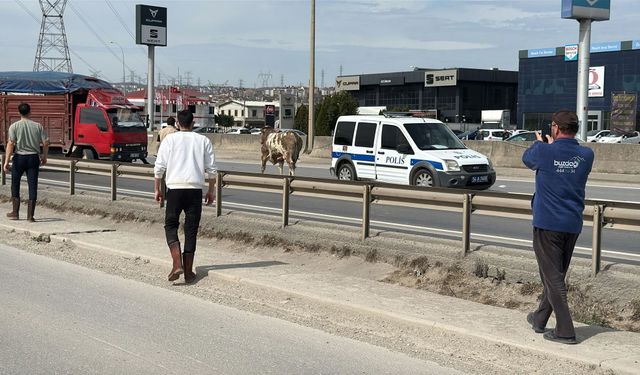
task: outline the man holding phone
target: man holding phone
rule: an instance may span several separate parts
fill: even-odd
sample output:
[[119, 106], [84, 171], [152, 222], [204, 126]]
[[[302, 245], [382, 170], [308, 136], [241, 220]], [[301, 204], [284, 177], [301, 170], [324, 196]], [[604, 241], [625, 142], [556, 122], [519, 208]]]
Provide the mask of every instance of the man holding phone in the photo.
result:
[[[533, 247], [539, 267], [540, 275], [544, 289], [538, 309], [527, 316], [527, 320], [536, 333], [544, 333], [544, 338], [551, 341], [567, 344], [576, 344], [577, 340], [567, 300], [567, 289], [565, 279], [575, 245], [582, 228], [586, 181], [591, 170], [594, 159], [594, 153], [590, 148], [581, 146], [575, 138], [579, 128], [576, 114], [568, 110], [560, 110], [553, 115], [550, 134], [536, 133], [537, 140], [524, 152], [522, 160], [527, 167], [536, 171], [535, 192], [532, 202], [533, 218]], [[545, 328], [552, 312], [555, 312], [556, 322], [555, 330], [545, 332]]]

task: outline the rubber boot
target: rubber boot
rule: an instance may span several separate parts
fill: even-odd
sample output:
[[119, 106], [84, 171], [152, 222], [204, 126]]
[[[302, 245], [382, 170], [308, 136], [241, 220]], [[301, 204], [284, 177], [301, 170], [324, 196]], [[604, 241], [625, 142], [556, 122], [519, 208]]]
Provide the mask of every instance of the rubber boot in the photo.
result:
[[18, 220], [19, 218], [20, 199], [18, 198], [13, 197], [11, 198], [12, 202], [12, 211], [6, 214], [7, 218], [11, 220]]
[[34, 200], [29, 200], [28, 202], [27, 221], [30, 222], [35, 222], [34, 214], [36, 205], [36, 201]]
[[184, 271], [184, 275], [185, 283], [189, 284], [195, 282], [196, 280], [196, 273], [193, 272], [194, 253], [184, 253], [183, 256]]
[[181, 251], [179, 242], [175, 242], [170, 245], [169, 244], [170, 252], [173, 262], [173, 266], [171, 271], [168, 277], [168, 281], [176, 281], [183, 272], [182, 264], [181, 259]]

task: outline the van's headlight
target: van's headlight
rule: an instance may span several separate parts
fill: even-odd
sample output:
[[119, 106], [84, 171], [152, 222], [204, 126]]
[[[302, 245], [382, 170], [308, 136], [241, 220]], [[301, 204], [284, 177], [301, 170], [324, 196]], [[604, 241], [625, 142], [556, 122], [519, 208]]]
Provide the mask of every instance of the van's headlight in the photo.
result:
[[453, 160], [445, 160], [446, 165], [448, 170], [451, 171], [460, 171], [460, 166], [457, 161]]

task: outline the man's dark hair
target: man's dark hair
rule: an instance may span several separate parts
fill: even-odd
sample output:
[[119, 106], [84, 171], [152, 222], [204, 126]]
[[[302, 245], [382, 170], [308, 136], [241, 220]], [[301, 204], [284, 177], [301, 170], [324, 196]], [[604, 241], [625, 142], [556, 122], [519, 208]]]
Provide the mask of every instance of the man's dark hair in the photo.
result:
[[180, 127], [184, 128], [189, 129], [193, 126], [193, 114], [188, 110], [183, 110], [179, 112], [178, 111], [177, 118], [178, 122], [180, 126]]
[[579, 129], [578, 120], [577, 116], [575, 112], [567, 109], [562, 109], [553, 114], [552, 121], [557, 125], [560, 132], [567, 134], [577, 134]]
[[18, 107], [19, 112], [22, 116], [26, 116], [30, 114], [31, 110], [30, 105], [26, 103], [21, 103]]
[[175, 122], [176, 122], [175, 118], [172, 116], [171, 116], [167, 118], [167, 125], [171, 126], [175, 126]]

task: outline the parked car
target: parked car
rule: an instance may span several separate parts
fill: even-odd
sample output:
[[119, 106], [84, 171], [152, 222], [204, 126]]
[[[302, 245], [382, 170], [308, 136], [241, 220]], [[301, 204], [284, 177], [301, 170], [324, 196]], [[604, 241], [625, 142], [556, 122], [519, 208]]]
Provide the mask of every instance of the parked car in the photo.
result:
[[640, 134], [637, 130], [632, 132], [618, 135], [614, 134], [611, 134], [607, 136], [602, 137], [596, 142], [601, 143], [619, 143], [636, 144], [640, 144]]
[[205, 126], [203, 127], [195, 128], [192, 132], [204, 134], [205, 133], [221, 133], [224, 131], [220, 128], [216, 127]]
[[509, 142], [514, 141], [536, 141], [536, 132], [532, 131], [525, 131], [511, 136], [505, 140]]
[[300, 130], [296, 129], [286, 129], [282, 131], [291, 132], [293, 132], [297, 134], [301, 137], [306, 137], [307, 135], [307, 134]]
[[599, 139], [603, 137], [609, 136], [612, 132], [609, 130], [592, 130], [587, 132], [587, 142], [598, 142]]
[[507, 133], [509, 132], [503, 129], [480, 129], [479, 138], [479, 139], [484, 140], [504, 140], [505, 138], [505, 134], [509, 134]]
[[462, 140], [475, 140], [478, 132], [477, 130], [471, 130], [458, 134], [457, 133], [457, 137]]
[[226, 134], [251, 134], [250, 129], [246, 128], [231, 128], [224, 133]]
[[261, 133], [261, 129], [263, 128], [254, 128], [250, 129], [250, 134], [256, 135], [260, 135]]

